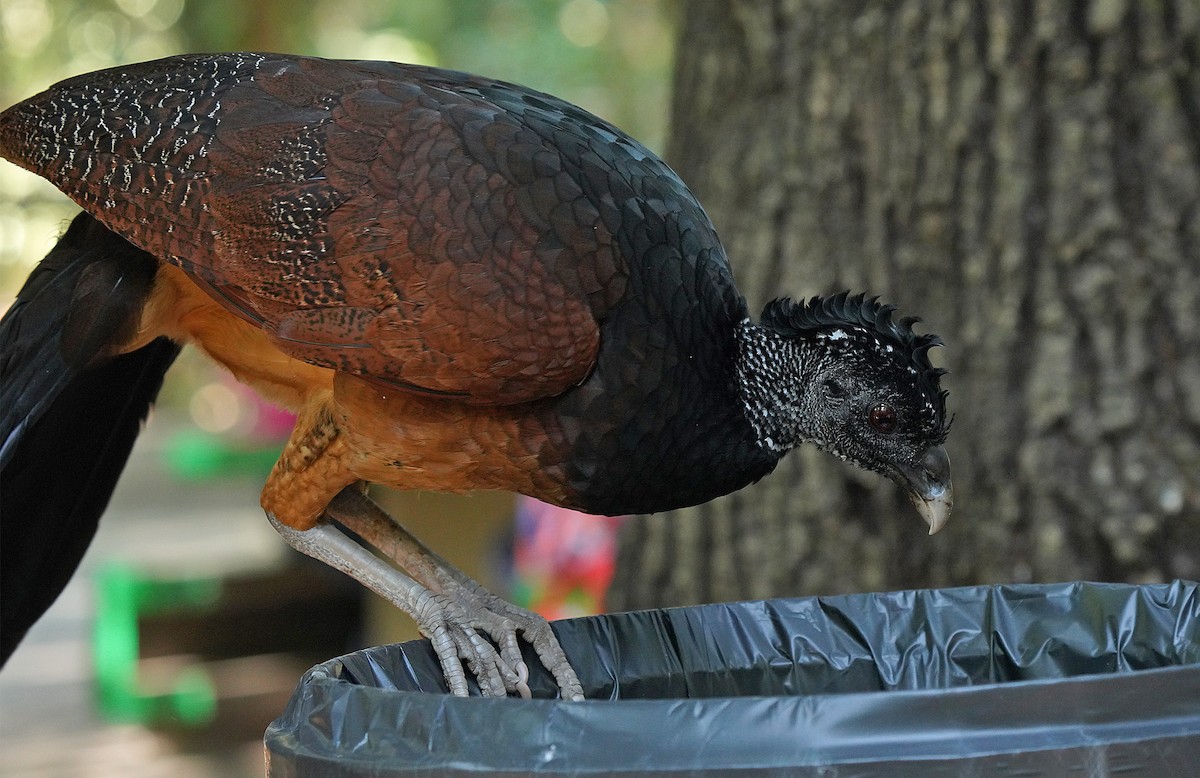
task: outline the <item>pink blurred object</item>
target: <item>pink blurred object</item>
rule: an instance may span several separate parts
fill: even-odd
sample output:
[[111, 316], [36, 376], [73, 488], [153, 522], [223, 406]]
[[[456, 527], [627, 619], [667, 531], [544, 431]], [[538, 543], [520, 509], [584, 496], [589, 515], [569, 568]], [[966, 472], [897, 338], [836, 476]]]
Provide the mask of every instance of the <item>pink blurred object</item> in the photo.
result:
[[239, 403], [250, 410], [246, 415], [249, 423], [237, 432], [241, 437], [271, 445], [288, 439], [295, 424], [296, 415], [292, 412], [266, 401], [252, 389], [223, 373], [220, 381], [236, 394]]
[[615, 568], [618, 530], [625, 517], [595, 516], [551, 505], [529, 497], [518, 496], [516, 510], [516, 530], [514, 548], [515, 600], [550, 619], [566, 618], [603, 612], [605, 595]]
[[286, 441], [290, 435], [296, 420], [295, 413], [262, 400], [257, 394], [251, 393], [256, 406], [256, 418], [251, 434], [272, 441], [279, 440]]

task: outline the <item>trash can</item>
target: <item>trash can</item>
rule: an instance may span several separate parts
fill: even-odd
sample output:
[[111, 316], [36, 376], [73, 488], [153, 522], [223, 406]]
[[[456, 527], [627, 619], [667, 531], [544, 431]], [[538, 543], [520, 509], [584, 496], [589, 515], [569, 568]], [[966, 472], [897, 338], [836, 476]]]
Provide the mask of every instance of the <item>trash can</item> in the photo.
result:
[[1140, 586], [1084, 583], [980, 587], [760, 601], [616, 614], [557, 622], [554, 627], [584, 686], [588, 701], [573, 703], [556, 700], [552, 678], [529, 656], [533, 700], [453, 698], [446, 693], [437, 661], [425, 640], [368, 649], [317, 665], [303, 677], [287, 709], [265, 734], [269, 776], [607, 775], [970, 776], [1200, 776], [1200, 592], [1195, 582]]

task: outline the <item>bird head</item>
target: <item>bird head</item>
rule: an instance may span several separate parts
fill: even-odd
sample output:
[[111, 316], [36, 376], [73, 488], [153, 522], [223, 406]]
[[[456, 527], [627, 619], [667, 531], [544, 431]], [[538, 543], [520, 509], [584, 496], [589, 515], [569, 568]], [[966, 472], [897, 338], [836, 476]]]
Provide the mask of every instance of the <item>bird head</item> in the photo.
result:
[[833, 454], [888, 477], [903, 487], [933, 534], [944, 525], [953, 506], [949, 459], [943, 446], [950, 424], [945, 411], [946, 392], [938, 386], [945, 371], [930, 364], [928, 351], [942, 342], [937, 336], [913, 333], [915, 318], [891, 319], [894, 306], [881, 304], [876, 299], [842, 293], [798, 303], [783, 298], [767, 305], [760, 325], [798, 346], [793, 350], [799, 361], [797, 394], [793, 397], [796, 442], [808, 441]]

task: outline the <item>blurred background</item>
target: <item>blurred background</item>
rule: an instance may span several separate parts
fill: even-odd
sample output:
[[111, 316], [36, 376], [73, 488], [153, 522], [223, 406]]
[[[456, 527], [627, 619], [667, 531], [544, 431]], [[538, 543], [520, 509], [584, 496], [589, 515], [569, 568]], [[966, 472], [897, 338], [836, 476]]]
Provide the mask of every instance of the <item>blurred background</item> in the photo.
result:
[[[418, 535], [498, 591], [556, 614], [782, 596], [1075, 579], [1136, 582], [1200, 578], [1200, 127], [1200, 11], [1194, 1], [1044, 3], [785, 0], [430, 2], [167, 0], [0, 0], [0, 103], [8, 105], [61, 78], [106, 66], [187, 51], [253, 49], [431, 63], [517, 81], [581, 104], [662, 152], [712, 215], [752, 309], [777, 296], [865, 289], [917, 315], [948, 343], [933, 358], [947, 367], [956, 515], [931, 539], [894, 484], [803, 446], [761, 483], [694, 509], [628, 519], [615, 539], [613, 522], [583, 523], [504, 496], [379, 495]], [[193, 359], [179, 362], [80, 574], [0, 675], [0, 771], [13, 775], [253, 775], [262, 771], [258, 739], [307, 663], [405, 635], [403, 620], [339, 580], [288, 558], [256, 508], [258, 488], [287, 421]], [[49, 247], [75, 209], [41, 180], [0, 163], [0, 306]]]
[[[186, 351], [171, 372], [147, 430], [139, 441], [94, 544], [72, 583], [0, 673], [0, 776], [229, 776], [262, 774], [261, 732], [281, 711], [300, 674], [315, 662], [369, 645], [418, 637], [410, 622], [367, 592], [291, 552], [274, 534], [257, 507], [259, 489], [290, 428], [289, 416], [262, 403], [195, 354]], [[498, 0], [264, 0], [0, 0], [0, 105], [8, 106], [66, 77], [106, 67], [187, 52], [260, 50], [417, 63], [483, 73], [559, 95], [602, 116], [659, 150], [665, 133], [673, 32], [665, 3], [650, 0]], [[503, 493], [471, 496], [377, 495], [414, 532], [500, 593], [558, 618], [599, 610], [615, 556], [614, 521], [571, 515]], [[8, 305], [35, 263], [49, 250], [78, 208], [45, 181], [8, 163], [0, 163], [0, 310]]]

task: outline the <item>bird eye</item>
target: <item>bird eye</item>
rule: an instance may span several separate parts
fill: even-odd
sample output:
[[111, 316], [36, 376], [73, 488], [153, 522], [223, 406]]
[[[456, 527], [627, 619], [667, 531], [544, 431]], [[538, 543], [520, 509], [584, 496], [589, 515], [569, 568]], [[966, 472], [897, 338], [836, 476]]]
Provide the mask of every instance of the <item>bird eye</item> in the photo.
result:
[[878, 431], [884, 433], [888, 433], [892, 432], [896, 429], [898, 422], [897, 416], [893, 408], [885, 404], [880, 404], [873, 407], [869, 413], [869, 421], [872, 427]]

